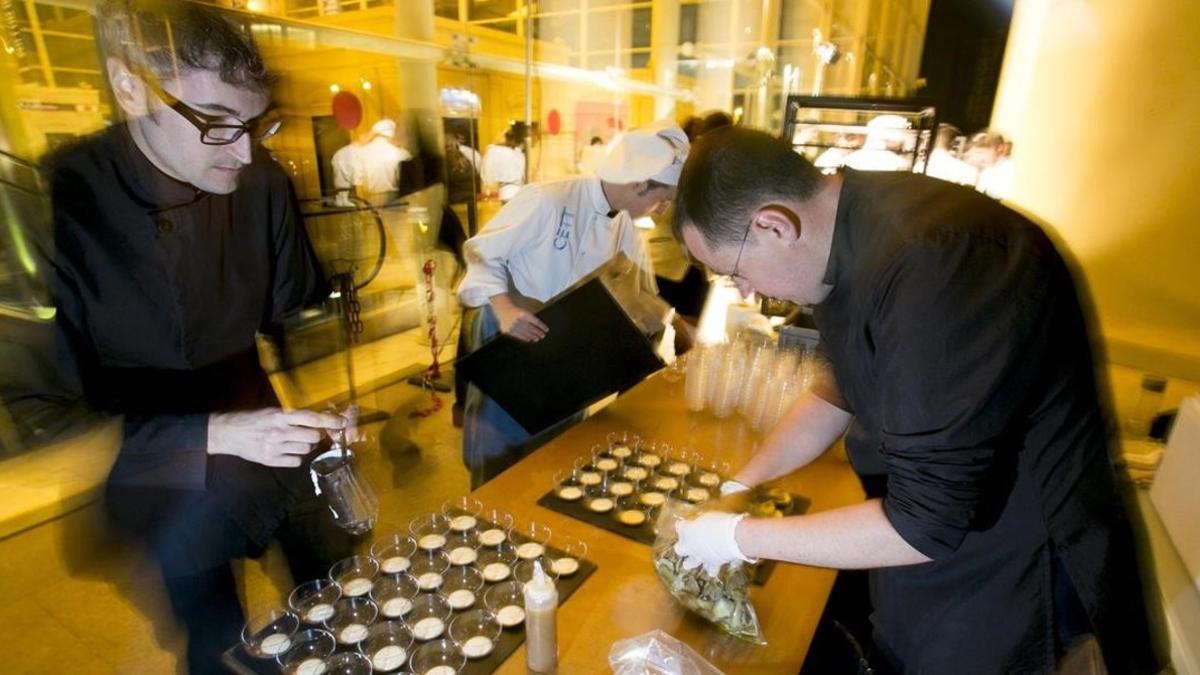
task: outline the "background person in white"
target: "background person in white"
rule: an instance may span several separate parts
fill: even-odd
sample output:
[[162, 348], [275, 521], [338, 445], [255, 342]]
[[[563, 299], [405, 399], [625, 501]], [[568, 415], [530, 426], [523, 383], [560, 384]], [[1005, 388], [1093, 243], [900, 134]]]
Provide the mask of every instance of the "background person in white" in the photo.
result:
[[[682, 130], [672, 124], [631, 131], [614, 142], [597, 168], [597, 175], [525, 187], [464, 248], [468, 271], [458, 289], [459, 299], [467, 309], [468, 349], [474, 349], [498, 331], [524, 341], [541, 340], [549, 330], [533, 313], [547, 301], [622, 252], [645, 271], [646, 282], [653, 288], [653, 275], [645, 249], [632, 219], [660, 211], [672, 200], [689, 144]], [[552, 430], [525, 430], [494, 402], [471, 385], [465, 403], [463, 454], [474, 489], [512, 465]]]

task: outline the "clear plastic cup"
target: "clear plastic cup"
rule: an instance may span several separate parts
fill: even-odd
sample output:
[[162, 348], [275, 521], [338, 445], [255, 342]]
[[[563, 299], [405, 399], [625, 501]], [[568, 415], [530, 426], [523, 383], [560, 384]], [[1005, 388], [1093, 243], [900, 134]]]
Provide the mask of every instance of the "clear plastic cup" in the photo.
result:
[[417, 641], [422, 641], [436, 640], [444, 635], [452, 610], [445, 598], [440, 593], [425, 593], [416, 598], [413, 608], [404, 621]]
[[330, 568], [329, 578], [340, 585], [342, 597], [355, 597], [366, 596], [371, 590], [379, 570], [378, 563], [371, 555], [356, 555], [337, 562]]
[[476, 529], [476, 537], [481, 547], [491, 547], [500, 546], [507, 543], [515, 521], [511, 513], [497, 508], [488, 508], [481, 515], [482, 522]]
[[416, 648], [412, 657], [411, 669], [415, 675], [454, 675], [460, 672], [466, 663], [466, 657], [452, 640], [446, 638], [424, 644]]
[[484, 583], [483, 573], [471, 566], [458, 566], [452, 568], [446, 573], [441, 592], [453, 610], [460, 611], [471, 607], [480, 601], [479, 597]]
[[334, 613], [334, 605], [340, 598], [342, 594], [340, 586], [330, 578], [310, 580], [296, 587], [290, 594], [288, 600], [289, 606], [301, 621], [308, 624], [321, 625]]
[[289, 650], [292, 645], [293, 638], [299, 626], [299, 620], [293, 612], [280, 608], [273, 608], [250, 619], [245, 625], [241, 634], [241, 640], [248, 654], [257, 658], [275, 658]]
[[548, 550], [547, 555], [551, 560], [550, 568], [557, 577], [562, 578], [571, 576], [578, 571], [581, 561], [586, 558], [588, 550], [588, 544], [581, 539], [568, 537], [559, 537], [555, 542], [555, 547]]
[[481, 548], [476, 565], [483, 575], [486, 582], [495, 583], [507, 580], [511, 575], [512, 568], [516, 561], [516, 548], [511, 544], [506, 542], [500, 546]]
[[357, 646], [361, 652], [370, 659], [373, 671], [377, 673], [394, 672], [401, 669], [410, 657], [414, 638], [411, 631], [402, 621], [381, 621], [370, 627], [367, 638]]
[[420, 591], [417, 579], [407, 573], [391, 575], [380, 575], [371, 594], [372, 600], [377, 604], [381, 615], [390, 619], [401, 619], [412, 609], [413, 603]]
[[530, 521], [521, 524], [514, 528], [512, 535], [514, 541], [516, 558], [523, 560], [541, 557], [544, 553], [551, 539], [552, 531], [550, 527], [541, 523]]
[[291, 647], [284, 653], [277, 657], [281, 672], [285, 675], [320, 675], [325, 672], [326, 667], [325, 660], [335, 652], [336, 642], [332, 634], [325, 630], [313, 628], [297, 632], [293, 637]]
[[427, 551], [440, 549], [446, 544], [446, 536], [450, 530], [450, 519], [440, 513], [419, 516], [410, 521], [409, 528], [410, 533], [417, 544], [418, 549]]
[[481, 659], [491, 654], [503, 630], [493, 613], [485, 609], [474, 609], [455, 617], [451, 623], [449, 635], [468, 659]]
[[379, 565], [381, 572], [392, 574], [406, 572], [411, 564], [411, 557], [417, 548], [416, 543], [411, 537], [401, 533], [393, 533], [375, 541], [371, 548], [371, 553]]
[[348, 651], [334, 654], [325, 660], [326, 669], [323, 675], [369, 675], [373, 672], [371, 661], [361, 653]]
[[514, 628], [520, 626], [524, 621], [524, 584], [515, 580], [512, 580], [490, 586], [484, 593], [484, 606], [495, 615], [499, 624], [505, 628]]
[[483, 510], [484, 506], [482, 502], [472, 497], [464, 495], [446, 501], [442, 506], [441, 513], [450, 520], [450, 532], [465, 533], [473, 531], [478, 523], [478, 519]]
[[327, 626], [337, 642], [342, 645], [351, 646], [356, 645], [367, 637], [367, 629], [378, 617], [378, 607], [371, 599], [363, 597], [344, 597], [335, 604], [335, 613], [327, 622]]
[[421, 591], [434, 591], [441, 587], [445, 574], [450, 567], [449, 555], [441, 550], [419, 551], [412, 557], [412, 565], [409, 572], [416, 580]]

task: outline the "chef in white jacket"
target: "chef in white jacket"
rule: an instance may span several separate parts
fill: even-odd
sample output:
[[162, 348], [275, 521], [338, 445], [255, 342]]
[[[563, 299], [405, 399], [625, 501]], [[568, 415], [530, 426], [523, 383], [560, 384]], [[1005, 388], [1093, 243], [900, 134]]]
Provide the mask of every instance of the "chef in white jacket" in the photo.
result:
[[[622, 252], [645, 270], [648, 285], [654, 283], [648, 255], [632, 220], [664, 209], [672, 200], [688, 147], [686, 135], [677, 125], [661, 123], [644, 129], [633, 130], [614, 140], [598, 164], [595, 175], [524, 187], [477, 235], [466, 242], [464, 250], [468, 270], [458, 289], [459, 300], [467, 309], [468, 347], [472, 350], [498, 331], [524, 341], [540, 341], [549, 330], [534, 314], [541, 305]], [[552, 430], [525, 430], [473, 385], [468, 390], [464, 420], [464, 461], [470, 471], [473, 490], [520, 459]]]

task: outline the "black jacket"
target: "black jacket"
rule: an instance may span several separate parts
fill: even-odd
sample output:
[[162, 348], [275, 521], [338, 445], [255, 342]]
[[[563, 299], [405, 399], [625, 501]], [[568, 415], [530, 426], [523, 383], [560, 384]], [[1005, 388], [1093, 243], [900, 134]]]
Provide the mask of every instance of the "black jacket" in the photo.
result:
[[882, 498], [885, 515], [904, 539], [934, 562], [872, 571], [871, 586], [877, 644], [906, 673], [1044, 673], [1053, 670], [1056, 649], [1055, 569], [1062, 565], [1086, 611], [1111, 673], [1147, 673], [1158, 671], [1145, 626], [1145, 612], [1131, 532], [1110, 461], [1110, 427], [1091, 350], [1087, 322], [1069, 269], [1044, 232], [1019, 214], [967, 188], [912, 174], [870, 174], [846, 171], [826, 281], [834, 290], [814, 311], [826, 355], [831, 359], [840, 392], [855, 416], [845, 444], [870, 496]]

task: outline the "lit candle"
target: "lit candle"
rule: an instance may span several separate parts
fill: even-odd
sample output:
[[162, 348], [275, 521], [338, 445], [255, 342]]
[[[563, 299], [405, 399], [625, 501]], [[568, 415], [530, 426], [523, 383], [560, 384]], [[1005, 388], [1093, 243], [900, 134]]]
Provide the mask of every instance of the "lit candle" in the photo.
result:
[[679, 485], [678, 480], [672, 477], [662, 477], [655, 481], [654, 485], [657, 490], [664, 491], [668, 491], [676, 489]]
[[581, 484], [589, 486], [596, 485], [600, 483], [602, 479], [601, 475], [596, 472], [584, 472], [579, 475], [579, 480]]
[[706, 472], [701, 474], [698, 480], [702, 485], [710, 487], [717, 486], [720, 482], [720, 478], [718, 474], [710, 472]]
[[612, 458], [602, 458], [596, 461], [595, 467], [601, 471], [605, 472], [615, 470], [618, 466], [618, 462]]
[[617, 458], [625, 458], [631, 455], [632, 452], [628, 446], [621, 444], [613, 446], [610, 450], [609, 454]]
[[606, 498], [598, 498], [593, 500], [589, 503], [588, 508], [595, 512], [601, 513], [609, 511], [613, 508], [613, 500]]
[[668, 468], [668, 472], [673, 475], [680, 476], [685, 475], [690, 472], [690, 468], [685, 462], [673, 462]]
[[638, 463], [646, 467], [654, 467], [659, 465], [662, 461], [659, 456], [651, 454], [647, 454], [642, 456], [638, 459]]

